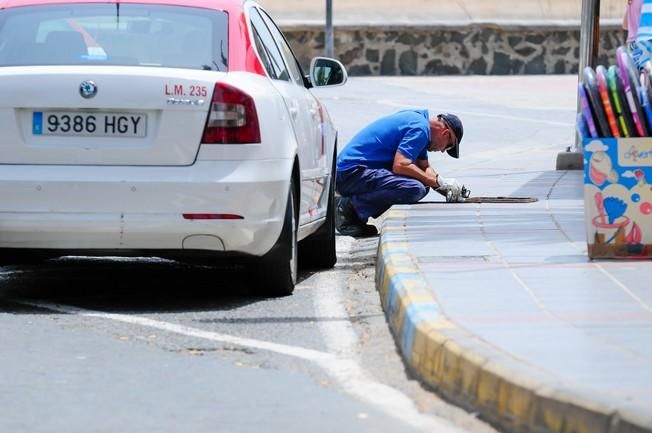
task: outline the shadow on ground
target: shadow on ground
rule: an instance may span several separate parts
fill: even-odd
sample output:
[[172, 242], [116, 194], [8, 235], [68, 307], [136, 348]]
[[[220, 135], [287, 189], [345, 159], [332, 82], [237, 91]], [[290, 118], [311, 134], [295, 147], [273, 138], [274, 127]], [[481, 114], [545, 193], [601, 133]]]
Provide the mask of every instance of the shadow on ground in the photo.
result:
[[[38, 264], [0, 267], [0, 312], [33, 314], [47, 311], [23, 305], [12, 300], [20, 299], [73, 305], [86, 309], [96, 309], [108, 312], [137, 313], [207, 311], [229, 310], [268, 299], [256, 292], [252, 284], [248, 282], [249, 270], [235, 266], [216, 267], [191, 265], [173, 261], [156, 259], [61, 258], [47, 261]], [[299, 273], [299, 282], [309, 277], [311, 272], [304, 270]]]

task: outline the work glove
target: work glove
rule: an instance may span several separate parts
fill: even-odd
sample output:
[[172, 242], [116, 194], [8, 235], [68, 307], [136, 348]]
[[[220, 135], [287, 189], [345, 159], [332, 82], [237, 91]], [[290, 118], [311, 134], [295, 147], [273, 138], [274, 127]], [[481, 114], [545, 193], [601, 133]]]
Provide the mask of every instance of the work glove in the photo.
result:
[[446, 202], [462, 202], [465, 198], [462, 193], [463, 185], [458, 182], [452, 178], [445, 178], [440, 175], [437, 175], [437, 183], [439, 186], [436, 191], [446, 197]]

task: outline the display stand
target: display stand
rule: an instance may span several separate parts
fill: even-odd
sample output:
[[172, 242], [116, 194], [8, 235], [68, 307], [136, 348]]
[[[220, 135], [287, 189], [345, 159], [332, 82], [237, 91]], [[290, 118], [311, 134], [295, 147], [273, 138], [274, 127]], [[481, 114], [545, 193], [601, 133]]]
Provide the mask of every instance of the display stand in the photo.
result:
[[652, 185], [648, 182], [652, 182], [652, 138], [588, 138], [583, 140], [584, 158], [584, 187], [585, 221], [587, 231], [588, 253], [591, 258], [652, 258]]

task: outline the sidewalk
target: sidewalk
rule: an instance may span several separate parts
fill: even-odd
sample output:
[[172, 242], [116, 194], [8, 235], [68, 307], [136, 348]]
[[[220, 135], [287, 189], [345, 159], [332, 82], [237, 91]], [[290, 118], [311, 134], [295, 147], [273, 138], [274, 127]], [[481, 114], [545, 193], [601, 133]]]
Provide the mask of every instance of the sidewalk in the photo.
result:
[[445, 204], [437, 193], [431, 193], [418, 205], [392, 207], [380, 222], [382, 227], [376, 269], [376, 282], [388, 321], [409, 370], [452, 400], [504, 427], [503, 431], [571, 433], [619, 433], [652, 432], [652, 261], [590, 261], [586, 253], [582, 171], [555, 171], [556, 154], [572, 143], [576, 104], [577, 75], [560, 76], [379, 77], [373, 78], [352, 78], [346, 86], [319, 92], [340, 132], [340, 146], [344, 146], [362, 126], [383, 115], [408, 107], [425, 107], [434, 113], [449, 112], [459, 114], [465, 130], [458, 160], [442, 154], [430, 154], [431, 163], [446, 177], [454, 177], [472, 189], [472, 196], [536, 197], [538, 202], [513, 204]]
[[[539, 202], [526, 204], [461, 204], [429, 203], [392, 207], [383, 223], [377, 262], [377, 284], [388, 319], [408, 367], [426, 382], [456, 402], [512, 431], [536, 431], [588, 433], [652, 432], [652, 261], [589, 261], [586, 252], [583, 206], [583, 172], [536, 172], [510, 171], [510, 161], [499, 171], [486, 170], [464, 179], [466, 184], [480, 186], [472, 192], [477, 196], [513, 196], [538, 198]], [[542, 154], [527, 155], [534, 167], [541, 162]]]
[[[403, 22], [411, 24], [426, 22], [460, 22], [546, 21], [571, 21], [580, 22], [582, 0], [540, 0], [523, 2], [518, 0], [460, 0], [452, 2], [446, 2], [427, 0], [405, 0], [398, 2], [391, 0], [332, 0], [334, 25], [352, 23], [390, 23]], [[266, 8], [272, 16], [282, 23], [307, 23], [324, 22], [326, 1], [308, 2], [301, 0], [259, 0], [260, 4]], [[625, 9], [625, 0], [602, 0], [601, 5], [601, 18], [621, 22]]]

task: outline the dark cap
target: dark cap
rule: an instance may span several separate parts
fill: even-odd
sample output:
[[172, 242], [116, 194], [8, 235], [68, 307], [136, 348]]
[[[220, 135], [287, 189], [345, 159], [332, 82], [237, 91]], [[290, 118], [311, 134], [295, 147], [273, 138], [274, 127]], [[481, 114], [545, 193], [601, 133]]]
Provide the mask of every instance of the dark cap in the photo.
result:
[[455, 158], [459, 158], [459, 145], [463, 136], [463, 128], [461, 120], [457, 116], [453, 114], [448, 113], [438, 114], [438, 117], [445, 121], [447, 125], [451, 128], [454, 133], [456, 137], [457, 141], [456, 145], [447, 151], [450, 156]]

